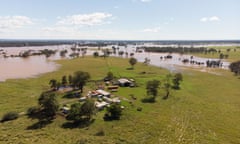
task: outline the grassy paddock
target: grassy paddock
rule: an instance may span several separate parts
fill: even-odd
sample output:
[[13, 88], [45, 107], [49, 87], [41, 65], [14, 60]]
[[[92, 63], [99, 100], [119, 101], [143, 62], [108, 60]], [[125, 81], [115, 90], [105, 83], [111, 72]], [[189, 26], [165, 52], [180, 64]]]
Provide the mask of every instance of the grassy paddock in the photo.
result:
[[[141, 99], [145, 97], [145, 84], [147, 80], [158, 79], [160, 80], [169, 72], [163, 69], [145, 65], [138, 63], [133, 70], [126, 70], [130, 66], [127, 59], [113, 58], [106, 58], [108, 59], [87, 57], [77, 59], [56, 61], [63, 66], [58, 71], [45, 74], [35, 78], [13, 80], [9, 80], [0, 84], [0, 95], [1, 99], [0, 106], [0, 116], [9, 111], [16, 111], [20, 112], [25, 111], [28, 107], [36, 105], [37, 99], [42, 91], [49, 88], [48, 82], [52, 77], [61, 80], [61, 76], [71, 74], [75, 71], [80, 70], [89, 72], [94, 80], [102, 79], [108, 71], [112, 71], [115, 76], [130, 77], [135, 79], [139, 87], [135, 88], [120, 88], [118, 92], [114, 93], [122, 98], [131, 99], [130, 95], [134, 94], [137, 98], [132, 105], [125, 101], [122, 102], [126, 108], [120, 121], [104, 122], [102, 119], [104, 112], [97, 113], [95, 122], [87, 128], [62, 128], [63, 124], [66, 123], [65, 119], [59, 115], [52, 123], [41, 129], [26, 129], [38, 121], [29, 119], [24, 116], [14, 121], [11, 121], [0, 124], [0, 143], [6, 144], [11, 143], [42, 143], [49, 144], [56, 143], [60, 144], [91, 143], [100, 143], [104, 144], [121, 143], [137, 144], [154, 143], [178, 143], [182, 144], [197, 143], [240, 143], [240, 139], [239, 135], [240, 127], [239, 123], [240, 119], [240, 92], [239, 90], [240, 80], [231, 73], [227, 71], [220, 70], [223, 75], [216, 75], [194, 71], [186, 70], [183, 76], [184, 80], [179, 91], [172, 91], [171, 95], [168, 100], [162, 100], [163, 91], [161, 91], [156, 103], [142, 103]], [[103, 129], [105, 136], [95, 136], [95, 134]], [[94, 87], [93, 84], [88, 84], [85, 91]], [[138, 106], [143, 108], [141, 112], [137, 111]], [[59, 97], [59, 102], [67, 100]], [[141, 72], [147, 72], [142, 75]]]

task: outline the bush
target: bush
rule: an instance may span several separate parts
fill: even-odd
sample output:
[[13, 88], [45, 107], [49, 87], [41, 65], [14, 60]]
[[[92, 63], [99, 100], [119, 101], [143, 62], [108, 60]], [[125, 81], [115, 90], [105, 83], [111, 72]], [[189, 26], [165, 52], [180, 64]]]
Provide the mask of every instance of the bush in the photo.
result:
[[94, 135], [97, 136], [105, 136], [105, 133], [103, 129], [101, 129]]
[[28, 116], [32, 116], [38, 113], [39, 112], [39, 108], [35, 106], [28, 108], [27, 113]]
[[142, 111], [142, 107], [138, 107], [137, 110], [138, 111]]
[[107, 113], [105, 113], [104, 118], [105, 121], [110, 120], [119, 120], [122, 114], [122, 110], [120, 105], [116, 104], [111, 104], [110, 107], [107, 108]]
[[1, 122], [10, 121], [18, 118], [19, 116], [20, 115], [16, 112], [9, 112], [5, 114], [2, 118]]

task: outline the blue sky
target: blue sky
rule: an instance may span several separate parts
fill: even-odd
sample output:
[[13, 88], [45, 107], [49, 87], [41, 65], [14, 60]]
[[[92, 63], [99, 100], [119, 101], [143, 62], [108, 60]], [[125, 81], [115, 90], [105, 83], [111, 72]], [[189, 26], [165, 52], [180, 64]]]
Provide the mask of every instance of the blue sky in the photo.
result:
[[0, 9], [0, 39], [97, 39], [120, 40], [217, 40], [240, 39], [240, 0], [1, 0]]

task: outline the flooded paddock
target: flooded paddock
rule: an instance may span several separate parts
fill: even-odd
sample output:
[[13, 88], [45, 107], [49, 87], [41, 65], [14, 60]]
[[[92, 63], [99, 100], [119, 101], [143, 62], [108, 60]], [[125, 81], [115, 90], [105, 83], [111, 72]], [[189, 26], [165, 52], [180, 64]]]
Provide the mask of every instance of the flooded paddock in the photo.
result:
[[[45, 58], [47, 57], [43, 55], [37, 56], [30, 56], [26, 58], [16, 57], [12, 57], [4, 58], [3, 53], [0, 57], [0, 81], [4, 81], [8, 79], [23, 78], [36, 77], [37, 75], [57, 70], [60, 66], [51, 60], [56, 60], [61, 58], [59, 54], [58, 53], [48, 58]], [[51, 46], [31, 47], [13, 47], [1, 48], [8, 56], [13, 55], [17, 55], [21, 52], [28, 50], [35, 50], [35, 51], [39, 50], [50, 49], [55, 50], [70, 49], [71, 45], [63, 45], [61, 46]]]
[[[2, 53], [0, 56], [0, 81], [4, 81], [8, 79], [23, 78], [35, 77], [37, 75], [57, 70], [61, 66], [56, 64], [53, 60], [63, 59], [60, 55], [60, 51], [67, 50], [66, 57], [64, 57], [66, 59], [70, 58], [70, 54], [74, 51], [71, 51], [72, 45], [59, 45], [55, 46], [50, 46], [28, 47], [13, 47], [1, 48], [9, 57], [5, 59]], [[129, 45], [126, 47], [119, 47], [117, 53], [110, 55], [116, 57], [129, 58], [131, 53], [132, 53], [135, 58], [140, 62], [144, 62], [147, 58], [149, 60], [149, 64], [160, 67], [165, 68], [171, 71], [183, 71], [184, 67], [195, 68], [200, 71], [206, 72], [206, 60], [219, 60], [215, 59], [202, 58], [189, 55], [184, 55], [173, 53], [155, 53], [140, 51], [142, 52], [136, 52], [136, 46]], [[57, 53], [47, 58], [45, 55], [34, 56], [30, 56], [26, 58], [16, 57], [12, 57], [9, 55], [17, 55], [22, 52], [27, 50], [31, 50], [35, 51], [44, 50], [44, 49], [57, 50]], [[100, 52], [102, 51], [97, 49], [99, 48], [83, 47], [88, 49], [86, 55], [92, 55], [96, 51]], [[221, 61], [222, 64], [220, 68], [228, 69], [229, 62]], [[112, 45], [105, 47], [101, 47], [101, 49], [107, 49], [112, 50]], [[118, 52], [123, 50], [124, 54], [119, 57]], [[188, 60], [188, 62], [183, 62], [184, 60]], [[81, 54], [78, 55], [81, 57]], [[167, 56], [171, 56], [170, 58]]]

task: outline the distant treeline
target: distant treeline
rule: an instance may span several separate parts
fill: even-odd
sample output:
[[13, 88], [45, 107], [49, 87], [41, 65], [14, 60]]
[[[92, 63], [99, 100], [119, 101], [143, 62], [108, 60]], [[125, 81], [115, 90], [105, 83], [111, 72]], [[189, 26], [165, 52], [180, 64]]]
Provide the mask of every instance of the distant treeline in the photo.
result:
[[0, 47], [17, 47], [34, 46], [43, 46], [60, 45], [65, 45], [63, 44], [69, 45], [73, 45], [78, 46], [76, 45], [83, 47], [83, 46], [96, 47], [104, 47], [110, 45], [127, 46], [127, 43], [119, 42], [120, 43], [104, 42], [98, 41], [100, 42], [95, 42], [79, 41], [81, 42], [75, 41], [1, 41], [0, 39]]
[[69, 44], [73, 44], [69, 42], [59, 41], [0, 41], [0, 47], [18, 47], [33, 46], [41, 46], [56, 45]]
[[203, 47], [197, 47], [199, 48], [193, 47], [139, 47], [136, 49], [144, 49], [146, 53], [147, 52], [152, 52], [167, 53], [165, 52], [170, 53], [202, 53], [219, 52], [215, 49], [211, 48], [210, 49]]

